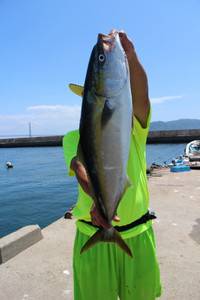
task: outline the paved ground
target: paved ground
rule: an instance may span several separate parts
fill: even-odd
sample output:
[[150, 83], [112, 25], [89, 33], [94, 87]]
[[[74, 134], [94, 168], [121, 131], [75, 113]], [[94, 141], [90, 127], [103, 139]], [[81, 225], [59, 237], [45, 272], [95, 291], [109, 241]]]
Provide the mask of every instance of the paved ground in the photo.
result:
[[0, 300], [59, 300], [63, 299], [72, 300], [72, 272], [71, 268], [72, 242], [75, 230], [74, 221], [61, 219], [46, 228], [42, 231], [44, 237], [45, 238], [16, 256], [4, 264], [0, 266]]
[[[158, 255], [160, 263], [163, 286], [163, 296], [159, 299], [164, 300], [200, 300], [200, 191], [200, 170], [183, 173], [169, 173], [168, 169], [161, 172], [159, 170], [154, 176], [149, 179], [151, 202], [151, 208], [156, 210], [158, 217], [154, 226], [157, 237]], [[14, 258], [0, 266], [0, 300], [60, 300], [62, 299], [73, 300], [72, 285], [72, 247], [75, 228], [74, 221], [61, 219], [42, 230], [44, 239], [18, 255]]]
[[194, 171], [182, 173], [170, 173], [167, 171], [160, 173], [163, 177], [151, 177], [149, 181], [151, 200], [152, 207], [155, 209], [158, 215], [158, 219], [154, 226], [157, 236], [157, 244], [163, 284], [163, 293], [162, 300], [200, 300], [200, 170], [192, 170]]

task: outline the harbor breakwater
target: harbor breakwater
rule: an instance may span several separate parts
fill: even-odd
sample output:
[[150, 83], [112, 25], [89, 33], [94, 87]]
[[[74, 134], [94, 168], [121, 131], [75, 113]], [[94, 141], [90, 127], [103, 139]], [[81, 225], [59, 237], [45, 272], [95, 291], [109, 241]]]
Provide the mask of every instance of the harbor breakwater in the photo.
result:
[[170, 143], [168, 144], [175, 143], [188, 143], [194, 140], [199, 140], [200, 138], [200, 129], [192, 129], [188, 130], [179, 130], [159, 131], [150, 131], [148, 136], [147, 143], [150, 144], [155, 144]]
[[57, 146], [61, 146], [63, 137], [62, 135], [57, 135], [59, 136], [51, 136], [33, 137], [16, 138], [12, 138], [0, 139], [0, 148], [6, 148], [25, 147], [44, 147]]
[[[195, 129], [191, 130], [180, 130], [158, 131], [150, 131], [147, 139], [147, 143], [150, 144], [174, 143], [189, 143], [190, 141], [200, 139], [200, 129]], [[12, 138], [0, 139], [0, 148], [29, 147], [62, 146], [62, 143], [63, 135], [59, 135], [55, 136], [32, 137], [20, 138]]]

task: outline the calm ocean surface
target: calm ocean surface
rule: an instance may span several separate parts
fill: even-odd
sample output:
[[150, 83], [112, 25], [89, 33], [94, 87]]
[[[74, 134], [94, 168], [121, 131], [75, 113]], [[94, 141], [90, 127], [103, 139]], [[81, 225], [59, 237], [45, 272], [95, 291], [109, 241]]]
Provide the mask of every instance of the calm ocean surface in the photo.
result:
[[[46, 147], [42, 148], [0, 148], [0, 238], [23, 226], [31, 224], [38, 224], [42, 228], [46, 226], [64, 215], [65, 211], [75, 203], [77, 195], [76, 180], [68, 176], [66, 171], [62, 147]], [[173, 157], [183, 154], [185, 144], [161, 144], [159, 145], [147, 145], [147, 163], [149, 166], [152, 162], [163, 163], [166, 159], [169, 163]], [[5, 165], [6, 161], [11, 161], [14, 165], [14, 169], [6, 169]]]

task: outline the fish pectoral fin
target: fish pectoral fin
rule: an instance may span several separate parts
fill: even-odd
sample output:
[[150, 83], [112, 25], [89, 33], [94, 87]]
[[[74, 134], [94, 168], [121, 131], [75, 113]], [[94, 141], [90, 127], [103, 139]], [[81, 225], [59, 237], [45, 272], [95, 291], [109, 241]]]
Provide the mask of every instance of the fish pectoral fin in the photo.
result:
[[74, 93], [79, 96], [83, 96], [84, 88], [84, 87], [79, 85], [70, 83], [68, 86], [69, 86], [70, 90]]
[[108, 122], [111, 118], [114, 112], [115, 108], [115, 107], [112, 102], [107, 99], [106, 98], [104, 105], [102, 113], [101, 122], [102, 127], [105, 127]]
[[127, 190], [129, 188], [134, 185], [132, 183], [128, 176], [126, 178], [122, 189], [122, 193], [121, 193], [119, 198], [121, 199], [123, 197]]
[[84, 245], [81, 249], [81, 254], [99, 242], [111, 242], [115, 243], [124, 251], [131, 257], [133, 257], [130, 249], [116, 229], [113, 227], [112, 227], [108, 229], [101, 228], [91, 237], [89, 239]]

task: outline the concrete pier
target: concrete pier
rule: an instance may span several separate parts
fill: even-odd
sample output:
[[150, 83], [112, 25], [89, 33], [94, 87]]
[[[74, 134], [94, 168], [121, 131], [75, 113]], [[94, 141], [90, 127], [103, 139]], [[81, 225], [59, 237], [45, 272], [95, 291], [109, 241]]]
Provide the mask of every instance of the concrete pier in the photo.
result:
[[[193, 130], [181, 130], [159, 131], [150, 131], [148, 137], [147, 142], [148, 144], [161, 143], [188, 143], [193, 140], [200, 139], [200, 129], [197, 129]], [[62, 146], [62, 141], [63, 137], [64, 136], [60, 135], [58, 136], [35, 137], [19, 138], [0, 139], [0, 148], [25, 147], [34, 147], [57, 146]]]
[[25, 147], [36, 147], [55, 146], [61, 146], [62, 144], [62, 140], [63, 136], [46, 136], [42, 137], [34, 137], [18, 138], [14, 138], [0, 139], [0, 148], [6, 148]]
[[194, 140], [199, 140], [200, 138], [200, 129], [195, 129], [193, 130], [179, 130], [159, 131], [150, 131], [148, 136], [147, 141], [148, 144], [165, 143], [188, 143]]
[[[198, 170], [182, 173], [170, 173], [168, 169], [156, 170], [149, 180], [149, 184], [151, 203], [150, 208], [156, 211], [158, 218], [154, 223], [154, 228], [156, 233], [158, 256], [160, 264], [163, 287], [163, 294], [160, 299], [163, 300], [200, 300], [200, 200], [199, 196], [200, 188], [200, 171]], [[42, 230], [43, 239], [0, 266], [0, 300], [53, 300], [62, 299], [73, 300], [72, 256], [73, 243], [75, 232], [75, 225], [74, 220], [69, 220], [61, 219]]]
[[42, 230], [43, 239], [0, 266], [0, 300], [59, 300], [63, 299], [72, 300], [72, 287], [73, 283], [72, 278], [72, 253], [73, 241], [75, 233], [75, 224], [74, 220], [69, 220], [61, 219]]
[[158, 217], [154, 224], [156, 235], [159, 263], [160, 261], [161, 275], [163, 286], [163, 293], [162, 300], [200, 300], [200, 199], [199, 195], [200, 189], [200, 170], [193, 170], [189, 172], [181, 173], [170, 173], [166, 170], [156, 172], [156, 177], [152, 176], [149, 180], [149, 184], [151, 200], [151, 207], [156, 210]]
[[0, 239], [0, 264], [5, 262], [15, 256], [19, 253], [31, 246], [37, 242], [42, 239], [41, 228], [37, 225], [30, 225], [22, 228]]

